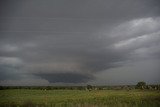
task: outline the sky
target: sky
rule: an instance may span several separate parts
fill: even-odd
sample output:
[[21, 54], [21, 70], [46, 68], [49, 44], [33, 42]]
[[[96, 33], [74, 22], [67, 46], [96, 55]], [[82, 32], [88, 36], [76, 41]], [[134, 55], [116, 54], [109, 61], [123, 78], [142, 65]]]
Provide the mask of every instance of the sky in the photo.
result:
[[88, 84], [95, 85], [116, 85], [135, 84], [139, 81], [144, 81], [148, 84], [160, 84], [160, 77], [159, 79], [160, 72], [160, 0], [0, 0], [0, 85], [84, 85]]

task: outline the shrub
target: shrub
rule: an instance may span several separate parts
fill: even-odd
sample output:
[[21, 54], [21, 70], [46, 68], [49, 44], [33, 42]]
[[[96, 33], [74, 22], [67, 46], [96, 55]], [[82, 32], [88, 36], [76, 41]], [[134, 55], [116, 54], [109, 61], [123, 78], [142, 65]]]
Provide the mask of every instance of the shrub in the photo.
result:
[[136, 86], [137, 89], [145, 89], [146, 87], [146, 83], [142, 81], [140, 82], [138, 82]]

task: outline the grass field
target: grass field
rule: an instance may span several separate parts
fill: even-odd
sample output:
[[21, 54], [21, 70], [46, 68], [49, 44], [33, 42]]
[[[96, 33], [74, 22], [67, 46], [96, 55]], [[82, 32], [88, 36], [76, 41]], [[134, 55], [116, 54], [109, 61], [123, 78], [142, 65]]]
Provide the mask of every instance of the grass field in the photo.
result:
[[150, 107], [160, 107], [160, 92], [158, 91], [153, 91], [135, 90], [129, 90], [131, 91], [123, 90], [95, 90], [91, 91], [79, 90], [37, 90], [17, 89], [9, 89], [7, 90], [0, 90], [0, 107], [53, 107], [102, 107]]

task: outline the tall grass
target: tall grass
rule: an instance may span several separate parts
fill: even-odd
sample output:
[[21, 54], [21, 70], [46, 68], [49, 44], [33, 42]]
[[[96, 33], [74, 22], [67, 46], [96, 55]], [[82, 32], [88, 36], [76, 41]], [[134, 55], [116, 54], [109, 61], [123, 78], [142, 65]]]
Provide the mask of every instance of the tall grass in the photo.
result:
[[93, 91], [77, 90], [35, 90], [17, 89], [12, 89], [8, 90], [0, 90], [0, 107], [160, 107], [160, 92], [158, 91], [152, 91], [132, 90], [128, 91], [122, 90], [117, 90], [119, 91], [113, 90], [95, 90]]

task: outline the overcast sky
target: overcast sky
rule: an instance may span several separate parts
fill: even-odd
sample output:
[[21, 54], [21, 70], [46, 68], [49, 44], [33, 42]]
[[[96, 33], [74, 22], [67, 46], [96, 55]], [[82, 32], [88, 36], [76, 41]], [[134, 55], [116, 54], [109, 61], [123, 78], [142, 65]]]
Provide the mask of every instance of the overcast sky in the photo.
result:
[[139, 81], [144, 81], [150, 84], [155, 84], [160, 83], [160, 4], [160, 0], [0, 0], [0, 85], [83, 85], [87, 84], [100, 85], [112, 85], [131, 84], [135, 84]]

